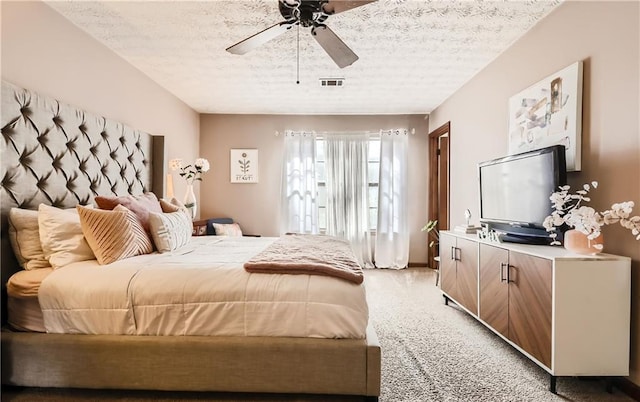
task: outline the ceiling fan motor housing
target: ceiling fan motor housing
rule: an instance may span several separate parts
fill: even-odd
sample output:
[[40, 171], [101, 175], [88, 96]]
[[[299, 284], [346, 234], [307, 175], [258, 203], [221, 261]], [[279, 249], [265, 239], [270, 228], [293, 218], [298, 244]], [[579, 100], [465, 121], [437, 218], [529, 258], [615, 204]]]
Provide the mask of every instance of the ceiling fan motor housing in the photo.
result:
[[309, 27], [321, 24], [327, 19], [329, 15], [323, 11], [323, 5], [329, 1], [327, 0], [279, 0], [279, 10], [282, 16], [288, 21], [298, 21], [304, 27]]

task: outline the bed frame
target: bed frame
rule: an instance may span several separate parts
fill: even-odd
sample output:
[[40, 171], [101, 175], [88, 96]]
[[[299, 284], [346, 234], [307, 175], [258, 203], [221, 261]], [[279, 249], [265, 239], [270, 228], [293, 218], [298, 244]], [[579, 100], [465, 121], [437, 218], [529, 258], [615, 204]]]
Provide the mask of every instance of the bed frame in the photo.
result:
[[8, 214], [11, 207], [36, 209], [40, 203], [62, 207], [72, 207], [79, 203], [91, 202], [97, 194], [125, 195], [152, 191], [161, 197], [164, 192], [164, 138], [135, 130], [115, 121], [94, 115], [3, 81], [1, 92], [1, 122], [3, 141], [0, 155], [1, 265], [2, 293], [1, 384], [19, 386], [274, 393], [360, 395], [375, 401], [380, 393], [381, 353], [375, 332], [370, 324], [365, 339], [322, 339], [308, 338], [96, 335], [57, 334], [16, 332], [6, 326], [6, 282], [19, 268], [7, 238]]

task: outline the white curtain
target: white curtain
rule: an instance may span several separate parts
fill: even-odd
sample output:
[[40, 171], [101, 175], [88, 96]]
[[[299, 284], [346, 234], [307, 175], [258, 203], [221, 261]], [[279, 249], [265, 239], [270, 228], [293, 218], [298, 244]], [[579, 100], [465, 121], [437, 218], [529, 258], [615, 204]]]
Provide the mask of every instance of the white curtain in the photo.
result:
[[377, 232], [375, 246], [375, 263], [377, 268], [385, 268], [399, 269], [407, 267], [409, 256], [408, 194], [408, 136], [406, 130], [381, 131], [381, 144]]
[[326, 181], [327, 199], [327, 234], [343, 238], [350, 241], [357, 260], [364, 267], [373, 267], [370, 230], [368, 222], [369, 211], [368, 194], [368, 158], [369, 136], [365, 134], [326, 134], [325, 139]]
[[289, 232], [317, 234], [318, 230], [318, 217], [316, 175], [316, 134], [312, 132], [303, 132], [285, 131], [284, 142], [284, 158], [282, 178], [282, 186], [281, 219], [280, 230], [281, 234]]

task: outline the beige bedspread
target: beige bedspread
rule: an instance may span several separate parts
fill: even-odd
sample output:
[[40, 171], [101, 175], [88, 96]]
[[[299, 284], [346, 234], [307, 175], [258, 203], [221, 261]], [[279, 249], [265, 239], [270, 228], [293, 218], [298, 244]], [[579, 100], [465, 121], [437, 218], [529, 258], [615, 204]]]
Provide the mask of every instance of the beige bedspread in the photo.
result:
[[244, 264], [245, 270], [252, 273], [302, 274], [315, 275], [322, 275], [340, 278], [360, 285], [364, 278], [362, 269], [355, 259], [350, 245], [347, 241], [330, 236], [321, 235], [289, 234], [282, 237]]
[[259, 237], [198, 236], [192, 238], [188, 245], [173, 252], [160, 254], [156, 253], [127, 258], [107, 265], [99, 265], [96, 260], [77, 262], [55, 270], [41, 284], [38, 295], [43, 312], [46, 332], [55, 333], [210, 336], [267, 336], [364, 339], [368, 318], [365, 286], [331, 277], [315, 275], [274, 275], [248, 273], [242, 265], [278, 239]]

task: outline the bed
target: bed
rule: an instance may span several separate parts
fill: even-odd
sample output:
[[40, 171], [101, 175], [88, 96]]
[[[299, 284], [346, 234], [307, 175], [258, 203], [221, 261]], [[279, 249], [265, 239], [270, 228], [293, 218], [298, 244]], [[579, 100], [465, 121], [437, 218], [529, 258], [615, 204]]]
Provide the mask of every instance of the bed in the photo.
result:
[[[161, 326], [146, 325], [147, 331], [133, 331], [123, 323], [123, 331], [102, 331], [79, 333], [55, 333], [54, 326], [48, 327], [49, 333], [19, 331], [7, 325], [7, 280], [20, 269], [7, 238], [9, 208], [36, 209], [41, 203], [61, 208], [72, 208], [78, 204], [91, 203], [99, 193], [117, 196], [151, 191], [163, 195], [164, 159], [164, 138], [135, 130], [112, 120], [100, 117], [3, 81], [2, 86], [2, 181], [1, 194], [2, 230], [2, 368], [2, 384], [24, 386], [201, 391], [357, 395], [376, 400], [380, 391], [380, 348], [371, 324], [360, 322], [360, 333], [340, 333], [352, 319], [344, 316], [332, 334], [308, 328], [297, 333], [281, 332], [278, 326], [251, 332], [247, 323], [236, 325], [242, 330], [228, 331], [185, 326], [176, 332], [165, 332]], [[251, 255], [275, 240], [267, 238], [242, 238], [228, 241], [242, 242], [239, 247], [249, 248]], [[199, 246], [214, 247], [223, 240], [210, 236], [192, 239], [188, 250], [197, 261]], [[71, 271], [73, 267], [69, 266], [51, 274], [43, 283], [41, 292], [57, 292], [50, 277]], [[280, 275], [321, 283], [329, 279], [308, 275]], [[155, 256], [140, 256], [142, 261]]]

